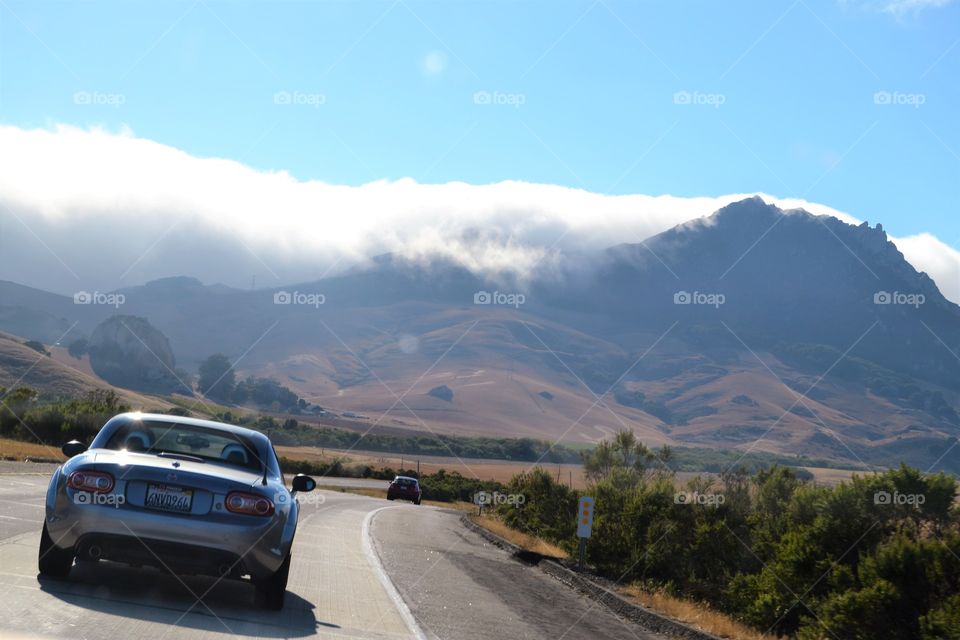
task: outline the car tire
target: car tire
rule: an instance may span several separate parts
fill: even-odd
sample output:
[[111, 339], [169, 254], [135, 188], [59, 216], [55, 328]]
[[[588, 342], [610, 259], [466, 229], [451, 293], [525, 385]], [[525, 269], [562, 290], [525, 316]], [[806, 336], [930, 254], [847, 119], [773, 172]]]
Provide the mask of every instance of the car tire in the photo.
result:
[[38, 556], [38, 568], [41, 575], [58, 578], [66, 577], [69, 573], [73, 563], [74, 555], [72, 551], [58, 548], [54, 543], [48, 531], [45, 522], [42, 530]]
[[415, 503], [418, 507], [421, 503], [421, 499], [419, 498], [415, 500]]
[[291, 555], [288, 554], [278, 571], [268, 578], [256, 584], [256, 588], [257, 604], [262, 608], [270, 610], [280, 610], [283, 608], [291, 561]]
[[388, 501], [392, 501], [396, 498], [390, 497], [388, 495], [387, 499]]

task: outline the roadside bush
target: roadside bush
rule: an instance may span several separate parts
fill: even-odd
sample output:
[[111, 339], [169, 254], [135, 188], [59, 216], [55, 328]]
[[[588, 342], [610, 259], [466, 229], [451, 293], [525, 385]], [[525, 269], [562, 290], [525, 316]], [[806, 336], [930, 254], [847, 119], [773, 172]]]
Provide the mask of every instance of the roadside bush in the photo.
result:
[[[830, 487], [813, 485], [789, 469], [774, 466], [750, 476], [743, 472], [725, 473], [718, 479], [695, 478], [679, 489], [674, 475], [658, 464], [655, 455], [628, 436], [621, 435], [584, 456], [591, 483], [584, 493], [596, 499], [593, 534], [587, 546], [588, 560], [599, 573], [617, 582], [635, 582], [708, 603], [763, 632], [805, 640], [828, 638], [911, 640], [960, 639], [960, 516], [956, 507], [957, 479], [942, 473], [929, 476], [907, 466], [861, 477]], [[509, 525], [572, 551], [577, 547], [575, 532], [577, 493], [555, 483], [550, 474], [540, 469], [516, 476], [504, 489], [528, 497], [522, 508], [500, 507], [500, 511]]]
[[921, 618], [922, 640], [960, 640], [960, 594], [956, 594], [944, 600], [940, 606], [931, 610], [929, 614]]
[[524, 495], [521, 505], [505, 504], [497, 506], [498, 512], [509, 526], [524, 532], [533, 533], [545, 538], [560, 541], [565, 541], [569, 550], [576, 528], [577, 494], [565, 485], [556, 482], [551, 474], [540, 467], [536, 467], [532, 470], [516, 476], [502, 488], [502, 492], [509, 495]]
[[[425, 474], [419, 478], [423, 495], [423, 499], [447, 502], [460, 501], [470, 502], [478, 491], [502, 491], [503, 487], [500, 483], [493, 481], [484, 481], [473, 478], [468, 478], [455, 471], [450, 474], [441, 469], [433, 474]], [[408, 472], [401, 475], [411, 475], [415, 477], [415, 473]]]
[[38, 393], [29, 388], [18, 388], [4, 398], [4, 406], [0, 405], [0, 435], [27, 441], [58, 446], [71, 439], [77, 439], [89, 443], [107, 420], [118, 413], [129, 410], [113, 390], [93, 390], [75, 399], [41, 402]]

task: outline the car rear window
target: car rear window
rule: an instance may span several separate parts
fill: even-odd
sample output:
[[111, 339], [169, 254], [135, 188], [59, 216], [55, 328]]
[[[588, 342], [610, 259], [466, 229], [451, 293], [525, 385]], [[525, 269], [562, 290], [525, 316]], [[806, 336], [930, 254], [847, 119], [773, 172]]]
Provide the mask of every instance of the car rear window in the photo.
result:
[[403, 486], [413, 486], [417, 485], [417, 480], [413, 479], [405, 478], [397, 478], [393, 481], [398, 485]]
[[109, 440], [105, 448], [115, 450], [122, 450], [158, 454], [163, 452], [191, 456], [213, 463], [243, 468], [259, 472], [263, 470], [263, 464], [252, 443], [247, 439], [229, 432], [191, 425], [168, 422], [143, 421], [130, 423], [119, 428]]

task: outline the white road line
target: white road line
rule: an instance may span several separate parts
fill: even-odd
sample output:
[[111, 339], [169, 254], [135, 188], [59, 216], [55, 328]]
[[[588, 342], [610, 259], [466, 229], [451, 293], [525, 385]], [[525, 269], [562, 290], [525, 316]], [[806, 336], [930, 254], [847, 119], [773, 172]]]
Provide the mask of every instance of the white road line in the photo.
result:
[[37, 508], [44, 508], [46, 503], [42, 502], [37, 504], [14, 501], [10, 500], [0, 499], [0, 505], [11, 505], [28, 507]]
[[28, 519], [11, 516], [0, 515], [0, 519], [20, 521], [23, 522], [36, 523], [36, 519]]
[[425, 635], [407, 605], [402, 598], [386, 572], [376, 552], [370, 531], [370, 525], [373, 518], [377, 513], [386, 509], [397, 508], [393, 506], [385, 506], [368, 512], [363, 521], [361, 535], [365, 553], [370, 564], [388, 595], [395, 605], [401, 617], [416, 640], [427, 640]]

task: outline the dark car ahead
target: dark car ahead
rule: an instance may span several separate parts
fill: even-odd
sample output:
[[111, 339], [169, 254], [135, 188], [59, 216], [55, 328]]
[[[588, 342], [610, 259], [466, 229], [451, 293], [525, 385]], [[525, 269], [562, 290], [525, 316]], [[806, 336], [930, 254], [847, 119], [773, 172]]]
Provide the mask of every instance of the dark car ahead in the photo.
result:
[[421, 503], [422, 491], [417, 479], [405, 476], [396, 476], [387, 489], [387, 500], [394, 500], [398, 499], [411, 501], [418, 506]]

